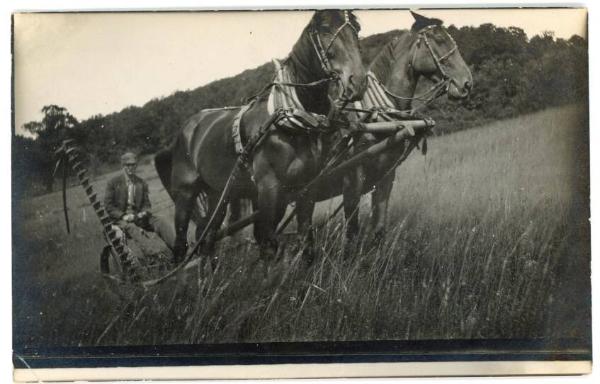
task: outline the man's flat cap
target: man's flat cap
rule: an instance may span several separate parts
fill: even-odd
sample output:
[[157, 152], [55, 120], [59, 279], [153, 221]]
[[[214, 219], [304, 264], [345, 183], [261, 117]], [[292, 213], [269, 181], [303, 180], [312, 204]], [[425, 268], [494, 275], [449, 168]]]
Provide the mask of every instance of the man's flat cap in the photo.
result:
[[121, 156], [121, 164], [124, 165], [133, 164], [137, 164], [137, 157], [134, 153], [128, 152]]

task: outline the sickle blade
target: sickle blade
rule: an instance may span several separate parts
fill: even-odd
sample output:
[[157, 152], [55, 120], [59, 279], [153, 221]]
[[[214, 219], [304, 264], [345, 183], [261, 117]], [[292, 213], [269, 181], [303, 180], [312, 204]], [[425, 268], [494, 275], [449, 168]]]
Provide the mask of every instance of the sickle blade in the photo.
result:
[[53, 178], [55, 177], [57, 173], [59, 168], [62, 164], [64, 157], [64, 155], [61, 155], [58, 159], [56, 163], [52, 174]]

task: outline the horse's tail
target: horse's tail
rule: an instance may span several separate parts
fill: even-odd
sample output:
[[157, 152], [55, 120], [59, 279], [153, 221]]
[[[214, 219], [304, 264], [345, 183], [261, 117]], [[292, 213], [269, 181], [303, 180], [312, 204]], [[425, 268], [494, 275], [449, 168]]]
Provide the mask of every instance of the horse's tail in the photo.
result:
[[[175, 142], [167, 148], [160, 151], [154, 156], [154, 164], [161, 182], [173, 201], [175, 201], [175, 197], [171, 187], [171, 183], [173, 160], [172, 158], [175, 145]], [[192, 209], [191, 218], [197, 225], [199, 223], [205, 218], [200, 209], [198, 198]], [[202, 208], [206, 210], [206, 206]]]
[[167, 148], [162, 150], [155, 155], [154, 160], [154, 164], [157, 171], [159, 177], [164, 187], [167, 191], [172, 200], [174, 197], [171, 190], [172, 156], [173, 147], [172, 145]]

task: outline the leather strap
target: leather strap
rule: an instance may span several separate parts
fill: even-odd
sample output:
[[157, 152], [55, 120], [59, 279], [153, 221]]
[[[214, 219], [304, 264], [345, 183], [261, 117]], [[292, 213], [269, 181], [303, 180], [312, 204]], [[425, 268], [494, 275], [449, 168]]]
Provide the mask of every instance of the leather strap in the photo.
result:
[[250, 107], [253, 104], [251, 103], [240, 108], [240, 110], [235, 117], [233, 121], [232, 128], [232, 137], [234, 141], [235, 151], [237, 154], [241, 154], [245, 151], [242, 143], [240, 131], [241, 122], [242, 118], [245, 113]]

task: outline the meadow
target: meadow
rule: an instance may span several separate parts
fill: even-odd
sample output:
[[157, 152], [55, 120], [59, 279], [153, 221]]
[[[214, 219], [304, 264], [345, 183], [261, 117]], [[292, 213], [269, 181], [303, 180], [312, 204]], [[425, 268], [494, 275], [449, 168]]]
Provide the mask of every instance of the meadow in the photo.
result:
[[[344, 215], [326, 221], [339, 199], [317, 205], [316, 256], [314, 263], [305, 268], [293, 234], [285, 236], [275, 277], [265, 284], [260, 269], [252, 269], [258, 250], [247, 230], [218, 244], [219, 263], [215, 271], [202, 264], [157, 288], [121, 292], [100, 277], [97, 258], [104, 243], [98, 222], [79, 187], [69, 188], [69, 200], [72, 234], [66, 234], [60, 192], [13, 202], [13, 298], [14, 344], [24, 347], [301, 341], [466, 339], [481, 338], [587, 338], [590, 334], [589, 154], [587, 111], [570, 105], [523, 116], [448, 135], [430, 138], [427, 156], [416, 152], [398, 169], [390, 207], [390, 227], [383, 242], [374, 245], [368, 232], [370, 197], [363, 197], [360, 213], [361, 233], [348, 253], [344, 254]], [[155, 212], [172, 219], [173, 208], [148, 158], [139, 173], [148, 181]], [[94, 181], [100, 196], [108, 175]]]

